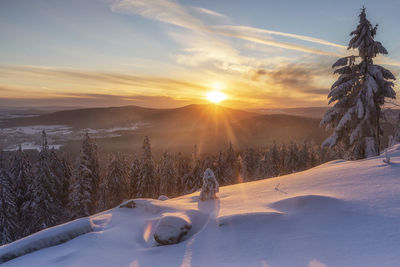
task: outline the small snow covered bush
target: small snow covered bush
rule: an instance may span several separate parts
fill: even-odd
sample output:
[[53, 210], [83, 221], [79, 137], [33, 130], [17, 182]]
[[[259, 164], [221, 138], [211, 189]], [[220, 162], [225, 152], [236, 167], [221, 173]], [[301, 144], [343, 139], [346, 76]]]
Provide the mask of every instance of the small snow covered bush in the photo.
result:
[[200, 200], [204, 201], [212, 199], [218, 199], [217, 194], [219, 191], [219, 185], [212, 170], [209, 168], [207, 168], [203, 176], [203, 184], [200, 195]]
[[164, 195], [160, 195], [158, 198], [158, 200], [164, 201], [170, 199], [168, 197]]

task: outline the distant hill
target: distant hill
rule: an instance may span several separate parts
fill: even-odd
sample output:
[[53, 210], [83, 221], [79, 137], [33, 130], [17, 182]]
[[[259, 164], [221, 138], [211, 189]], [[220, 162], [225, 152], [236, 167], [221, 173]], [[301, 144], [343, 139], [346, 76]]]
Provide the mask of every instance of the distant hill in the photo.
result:
[[136, 106], [109, 107], [107, 108], [94, 108], [80, 109], [60, 111], [31, 118], [16, 118], [3, 121], [3, 127], [38, 125], [67, 125], [76, 129], [87, 128], [92, 128], [96, 129], [113, 127], [136, 122], [151, 123], [155, 123], [164, 125], [168, 124], [184, 126], [200, 123], [211, 123], [220, 119], [225, 119], [231, 121], [258, 115], [254, 113], [232, 109], [214, 105], [198, 105], [195, 104], [173, 109], [155, 109]]
[[[248, 146], [259, 146], [269, 144], [275, 141], [279, 143], [288, 143], [292, 141], [303, 142], [304, 140], [313, 141], [318, 144], [327, 136], [327, 132], [319, 127], [319, 119], [315, 118], [280, 114], [268, 114], [262, 115], [258, 113], [228, 108], [212, 104], [204, 105], [195, 104], [173, 109], [155, 109], [136, 106], [130, 106], [103, 108], [92, 108], [61, 111], [30, 118], [16, 118], [3, 121], [3, 127], [27, 126], [36, 125], [69, 125], [75, 130], [87, 128], [100, 129], [123, 126], [134, 123], [140, 123], [138, 130], [120, 132], [118, 136], [103, 138], [98, 138], [97, 142], [105, 152], [113, 152], [117, 151], [126, 152], [139, 151], [145, 134], [149, 136], [155, 151], [160, 152], [167, 150], [174, 151], [190, 151], [196, 143], [201, 151], [211, 151], [226, 147], [229, 141], [233, 142], [236, 147], [241, 148]], [[79, 149], [80, 141], [71, 141], [66, 145], [75, 151]]]
[[3, 123], [3, 127], [38, 125], [67, 125], [77, 129], [84, 128], [105, 128], [143, 120], [147, 117], [158, 112], [163, 112], [163, 110], [146, 108], [135, 106], [124, 106], [122, 107], [96, 108], [79, 109], [59, 111], [53, 113], [45, 114], [32, 118], [18, 118], [6, 120]]
[[262, 115], [250, 118], [239, 122], [237, 131], [239, 136], [243, 139], [243, 141], [247, 139], [249, 144], [258, 144], [264, 142], [264, 143], [276, 141], [278, 143], [287, 143], [291, 141], [301, 142], [306, 141], [313, 141], [317, 144], [321, 143], [328, 135], [328, 132], [319, 126], [320, 122], [320, 119], [305, 117], [288, 115], [274, 114], [270, 114], [266, 115]]
[[307, 107], [303, 108], [294, 108], [274, 109], [251, 109], [248, 111], [264, 114], [280, 114], [291, 115], [308, 117], [317, 118], [322, 118], [324, 114], [329, 108], [330, 107]]

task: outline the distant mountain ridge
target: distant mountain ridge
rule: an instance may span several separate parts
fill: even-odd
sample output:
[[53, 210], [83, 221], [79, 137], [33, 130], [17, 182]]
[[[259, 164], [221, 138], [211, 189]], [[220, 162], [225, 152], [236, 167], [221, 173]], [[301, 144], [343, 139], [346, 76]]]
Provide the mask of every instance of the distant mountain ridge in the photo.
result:
[[250, 112], [255, 112], [263, 114], [280, 114], [291, 115], [308, 117], [317, 118], [322, 118], [324, 114], [329, 108], [330, 107], [305, 107], [303, 108], [293, 108], [273, 109], [249, 109]]
[[[266, 114], [234, 109], [212, 104], [194, 104], [178, 108], [170, 109], [157, 109], [132, 106], [81, 109], [60, 111], [29, 118], [17, 118], [4, 120], [2, 127], [10, 127], [40, 125], [66, 125], [71, 127], [75, 130], [88, 129], [104, 129], [116, 127], [124, 127], [136, 123], [140, 125], [137, 129], [129, 131], [122, 131], [116, 136], [105, 138], [98, 138], [99, 145], [107, 152], [126, 152], [139, 151], [145, 134], [149, 136], [154, 147], [160, 151], [190, 151], [196, 143], [201, 151], [211, 151], [226, 147], [227, 143], [231, 142], [238, 148], [243, 148], [249, 146], [259, 146], [269, 144], [273, 142], [282, 143], [312, 141], [319, 145], [327, 136], [328, 132], [318, 126], [320, 119], [316, 118], [298, 116], [283, 114]], [[77, 151], [80, 142], [68, 142], [66, 146], [70, 145]]]
[[36, 125], [67, 125], [76, 128], [107, 128], [135, 122], [142, 122], [161, 123], [167, 119], [192, 119], [197, 118], [201, 120], [206, 119], [208, 116], [207, 112], [214, 112], [218, 110], [218, 116], [223, 115], [230, 119], [240, 119], [258, 115], [254, 113], [213, 105], [206, 105], [194, 104], [178, 108], [170, 109], [163, 109], [147, 108], [133, 105], [129, 106], [98, 108], [91, 108], [67, 110], [50, 113], [31, 118], [17, 118], [5, 120], [2, 126], [6, 127]]

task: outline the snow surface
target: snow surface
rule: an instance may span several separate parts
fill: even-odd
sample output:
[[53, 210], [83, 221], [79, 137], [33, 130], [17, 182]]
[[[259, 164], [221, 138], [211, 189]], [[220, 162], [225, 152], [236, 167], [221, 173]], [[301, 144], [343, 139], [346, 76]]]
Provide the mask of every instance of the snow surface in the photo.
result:
[[[10, 146], [2, 150], [5, 151], [15, 151], [19, 150], [19, 145], [21, 145], [21, 149], [24, 150], [36, 150], [40, 152], [42, 145], [37, 145], [31, 142], [26, 142], [19, 144]], [[63, 145], [59, 144], [51, 144], [50, 146], [49, 144], [49, 149], [56, 149], [56, 150], [60, 149]]]
[[97, 228], [95, 226], [88, 218], [81, 218], [68, 223], [54, 227], [43, 230], [39, 232], [6, 245], [2, 246], [0, 252], [0, 263], [2, 263], [22, 255], [44, 248], [56, 245], [65, 242], [74, 238], [77, 236], [90, 232]]
[[[336, 160], [306, 171], [280, 177], [235, 185], [220, 188], [219, 199], [202, 202], [198, 202], [199, 192], [165, 201], [142, 199], [135, 200], [136, 208], [131, 209], [115, 208], [90, 217], [91, 221], [99, 221], [101, 226], [98, 230], [81, 235], [65, 243], [33, 252], [6, 262], [2, 266], [159, 266], [341, 266], [400, 266], [400, 144], [388, 150], [391, 156], [391, 164], [383, 163], [384, 155], [364, 160], [349, 162], [342, 160]], [[155, 227], [163, 216], [175, 215], [188, 217], [193, 226], [180, 243], [173, 245], [157, 246], [153, 238]], [[0, 250], [2, 254], [8, 246], [2, 246]], [[69, 224], [65, 224], [56, 228], [61, 230]], [[24, 239], [16, 242], [24, 243]]]

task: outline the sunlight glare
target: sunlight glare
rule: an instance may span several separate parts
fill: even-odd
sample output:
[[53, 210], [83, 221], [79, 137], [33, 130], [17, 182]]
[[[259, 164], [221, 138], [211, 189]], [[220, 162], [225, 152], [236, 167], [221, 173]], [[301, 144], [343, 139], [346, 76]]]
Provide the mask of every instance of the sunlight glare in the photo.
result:
[[227, 95], [219, 91], [214, 91], [207, 93], [207, 98], [209, 101], [214, 103], [217, 104], [226, 99], [227, 97]]

